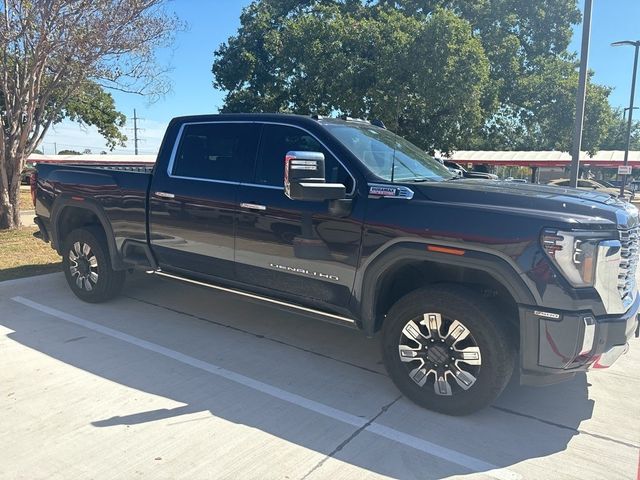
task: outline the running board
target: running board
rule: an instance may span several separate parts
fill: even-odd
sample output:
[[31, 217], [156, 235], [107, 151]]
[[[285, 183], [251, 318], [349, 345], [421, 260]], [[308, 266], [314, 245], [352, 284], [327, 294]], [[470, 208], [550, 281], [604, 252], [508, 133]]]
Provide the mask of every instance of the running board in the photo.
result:
[[177, 280], [238, 295], [251, 299], [269, 303], [290, 309], [305, 313], [308, 315], [321, 317], [322, 320], [348, 327], [357, 328], [355, 320], [338, 315], [278, 300], [247, 292], [200, 281], [164, 272], [160, 270], [152, 270], [147, 273]]

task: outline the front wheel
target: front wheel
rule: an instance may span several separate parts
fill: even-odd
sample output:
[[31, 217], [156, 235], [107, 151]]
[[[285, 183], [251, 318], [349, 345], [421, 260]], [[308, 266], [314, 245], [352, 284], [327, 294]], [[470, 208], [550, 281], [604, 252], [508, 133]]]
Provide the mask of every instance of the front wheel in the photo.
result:
[[512, 375], [515, 356], [515, 349], [506, 327], [499, 314], [483, 297], [463, 287], [435, 286], [420, 289], [410, 293], [393, 305], [386, 318], [383, 328], [382, 346], [384, 363], [392, 379], [402, 393], [419, 405], [432, 410], [452, 415], [466, 415], [489, 405], [502, 391]]
[[63, 267], [67, 281], [74, 294], [84, 301], [92, 303], [98, 303], [106, 301], [118, 295], [121, 290], [125, 280], [126, 272], [114, 270], [112, 267], [108, 249], [104, 235], [100, 229], [92, 227], [86, 227], [74, 230], [68, 234], [64, 241], [63, 252]]

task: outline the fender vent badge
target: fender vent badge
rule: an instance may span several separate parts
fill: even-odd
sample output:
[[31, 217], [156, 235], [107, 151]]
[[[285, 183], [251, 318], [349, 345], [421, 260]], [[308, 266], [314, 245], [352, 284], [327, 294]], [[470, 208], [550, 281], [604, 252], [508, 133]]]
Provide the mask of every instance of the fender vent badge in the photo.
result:
[[390, 185], [382, 184], [369, 184], [369, 198], [390, 198], [405, 199], [409, 200], [413, 198], [414, 192], [409, 188], [405, 186]]

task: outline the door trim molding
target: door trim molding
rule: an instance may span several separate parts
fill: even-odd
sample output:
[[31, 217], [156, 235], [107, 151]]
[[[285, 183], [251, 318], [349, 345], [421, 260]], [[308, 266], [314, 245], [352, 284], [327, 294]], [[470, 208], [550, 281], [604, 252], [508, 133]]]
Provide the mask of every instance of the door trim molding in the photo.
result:
[[356, 321], [350, 318], [295, 304], [244, 291], [218, 285], [211, 283], [200, 281], [174, 274], [165, 272], [161, 270], [155, 270], [148, 273], [177, 280], [238, 295], [252, 299], [277, 305], [309, 314], [324, 317], [329, 321], [336, 324], [348, 326], [352, 328], [356, 328]]

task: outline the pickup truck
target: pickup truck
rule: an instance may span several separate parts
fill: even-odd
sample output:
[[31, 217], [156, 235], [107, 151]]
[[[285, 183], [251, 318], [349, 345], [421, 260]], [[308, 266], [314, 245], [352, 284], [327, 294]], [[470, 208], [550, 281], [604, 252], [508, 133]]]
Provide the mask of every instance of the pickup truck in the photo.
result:
[[522, 384], [543, 385], [566, 379], [589, 368], [608, 367], [628, 348], [628, 340], [637, 333], [639, 302], [637, 282], [639, 211], [632, 205], [600, 192], [454, 177], [446, 167], [409, 142], [384, 128], [381, 122], [274, 114], [224, 114], [175, 118], [170, 122], [154, 165], [138, 167], [39, 165], [31, 181], [40, 236], [63, 257], [64, 274], [73, 293], [86, 302], [103, 302], [120, 293], [128, 270], [141, 269], [154, 275], [238, 295], [363, 331], [368, 337], [379, 337], [385, 368], [401, 392], [421, 406], [452, 415], [464, 415], [493, 403], [516, 370]]

